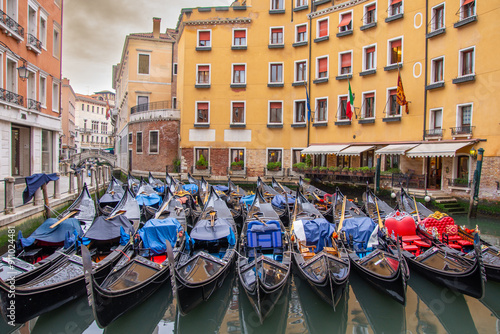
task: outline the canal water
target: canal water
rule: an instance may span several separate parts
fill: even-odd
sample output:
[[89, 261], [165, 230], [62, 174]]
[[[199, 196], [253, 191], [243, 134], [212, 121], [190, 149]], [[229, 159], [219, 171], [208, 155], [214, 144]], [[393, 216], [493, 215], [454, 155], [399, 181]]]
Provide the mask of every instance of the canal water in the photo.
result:
[[[100, 329], [94, 321], [92, 310], [87, 304], [87, 299], [83, 297], [33, 320], [20, 329], [21, 333], [93, 333], [255, 333], [259, 334], [298, 333], [481, 333], [500, 333], [500, 283], [487, 282], [485, 297], [481, 300], [459, 294], [431, 282], [415, 273], [411, 273], [407, 294], [407, 305], [404, 307], [366, 284], [356, 273], [352, 271], [348, 291], [335, 310], [319, 298], [309, 287], [306, 282], [293, 275], [288, 289], [280, 299], [270, 316], [261, 325], [246, 296], [240, 289], [236, 275], [230, 275], [221, 288], [216, 291], [209, 301], [203, 304], [186, 316], [179, 314], [169, 285], [164, 286], [145, 302], [121, 317], [105, 329]], [[458, 216], [456, 222], [469, 228], [480, 227], [482, 237], [496, 245], [500, 245], [500, 219], [480, 218], [473, 220]], [[14, 331], [4, 323], [0, 323], [0, 334]]]

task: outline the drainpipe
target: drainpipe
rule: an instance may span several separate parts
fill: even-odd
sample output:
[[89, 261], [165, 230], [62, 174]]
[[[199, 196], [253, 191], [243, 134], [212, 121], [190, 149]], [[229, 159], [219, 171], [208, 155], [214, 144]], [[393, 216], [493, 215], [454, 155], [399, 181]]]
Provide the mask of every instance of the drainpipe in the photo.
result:
[[[309, 52], [308, 59], [308, 79], [306, 83], [307, 86], [308, 84], [309, 96], [309, 106], [311, 103], [311, 73], [312, 41], [312, 17], [310, 14], [309, 20], [309, 36], [308, 40], [309, 46], [308, 54]], [[311, 121], [308, 117], [307, 128], [307, 147], [309, 147], [310, 141], [310, 123]], [[311, 15], [313, 11], [313, 7], [314, 5], [311, 1], [311, 7], [310, 13]], [[311, 111], [311, 116], [312, 118], [313, 114]]]
[[427, 117], [427, 95], [428, 93], [426, 87], [428, 80], [428, 41], [427, 37], [428, 31], [428, 0], [426, 0], [426, 5], [425, 7], [426, 11], [425, 18], [426, 22], [425, 31], [425, 70], [424, 81], [425, 79], [424, 86], [424, 108], [423, 129], [423, 139], [421, 140], [425, 141], [426, 125]]

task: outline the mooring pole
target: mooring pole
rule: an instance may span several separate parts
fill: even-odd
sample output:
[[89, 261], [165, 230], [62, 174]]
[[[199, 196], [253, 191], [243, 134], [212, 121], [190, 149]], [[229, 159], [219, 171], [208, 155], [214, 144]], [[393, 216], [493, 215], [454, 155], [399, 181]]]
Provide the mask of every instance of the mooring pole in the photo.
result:
[[477, 216], [477, 212], [479, 193], [481, 173], [484, 150], [483, 148], [479, 148], [478, 150], [476, 168], [474, 174], [472, 190], [468, 214], [468, 218], [474, 218]]

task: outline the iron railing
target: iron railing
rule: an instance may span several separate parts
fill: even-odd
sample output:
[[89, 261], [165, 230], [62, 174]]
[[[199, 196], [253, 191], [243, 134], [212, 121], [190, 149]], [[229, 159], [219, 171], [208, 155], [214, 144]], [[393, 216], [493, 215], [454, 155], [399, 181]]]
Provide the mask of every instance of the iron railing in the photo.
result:
[[453, 136], [458, 135], [472, 135], [473, 129], [476, 126], [472, 126], [468, 125], [469, 126], [453, 127], [451, 128], [452, 134]]
[[2, 100], [6, 102], [18, 104], [18, 105], [23, 106], [24, 104], [24, 97], [15, 93], [9, 91], [2, 88], [0, 88], [0, 100]]
[[470, 188], [471, 186], [471, 181], [465, 178], [448, 178], [448, 185], [452, 187], [457, 187]]
[[0, 22], [1, 22], [6, 25], [9, 29], [13, 31], [20, 36], [24, 36], [24, 28], [20, 25], [13, 19], [4, 12], [0, 10]]
[[158, 101], [160, 102], [156, 102], [141, 104], [137, 105], [131, 108], [131, 114], [133, 114], [139, 112], [148, 111], [159, 110], [170, 109], [171, 107], [171, 101]]
[[33, 109], [39, 111], [41, 111], [41, 102], [37, 101], [33, 99], [28, 98], [27, 101], [27, 105], [28, 109]]
[[39, 52], [42, 48], [42, 42], [39, 40], [33, 35], [29, 33], [27, 35], [27, 44], [39, 50]]
[[425, 137], [442, 137], [443, 135], [444, 130], [442, 129], [428, 129], [430, 130], [425, 130]]

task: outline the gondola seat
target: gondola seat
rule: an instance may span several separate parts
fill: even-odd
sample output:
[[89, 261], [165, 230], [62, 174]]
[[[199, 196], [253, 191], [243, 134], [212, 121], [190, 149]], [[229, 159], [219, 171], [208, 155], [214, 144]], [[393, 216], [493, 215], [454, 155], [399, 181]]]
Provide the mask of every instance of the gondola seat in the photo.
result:
[[250, 222], [248, 227], [247, 234], [248, 247], [253, 248], [259, 247], [263, 249], [271, 249], [278, 248], [282, 247], [282, 243], [281, 230], [277, 221], [268, 221], [265, 225], [260, 222], [255, 221]]

